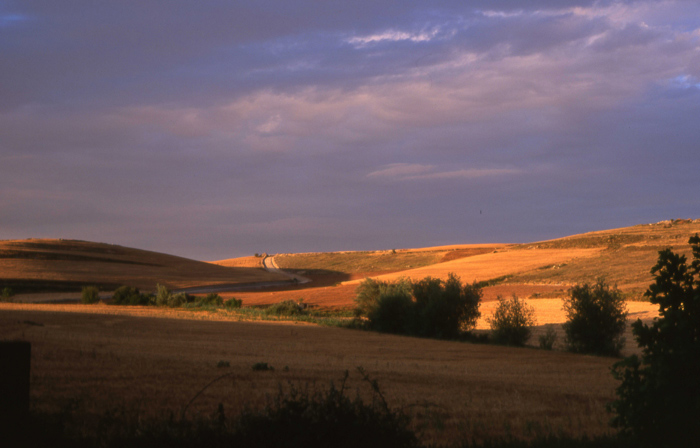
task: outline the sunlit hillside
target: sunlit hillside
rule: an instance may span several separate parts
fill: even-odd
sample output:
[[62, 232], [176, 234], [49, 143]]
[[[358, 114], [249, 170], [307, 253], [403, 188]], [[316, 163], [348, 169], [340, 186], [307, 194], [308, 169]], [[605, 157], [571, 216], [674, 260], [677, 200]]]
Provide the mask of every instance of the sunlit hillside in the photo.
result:
[[224, 284], [237, 284], [274, 281], [286, 281], [287, 278], [257, 268], [243, 267], [226, 267], [170, 255], [108, 244], [69, 240], [30, 239], [20, 240], [0, 241], [0, 286], [12, 288], [15, 292], [64, 291], [78, 290], [85, 285], [98, 285], [106, 289], [125, 284], [149, 290], [154, 290], [157, 283], [163, 284], [171, 288], [182, 288], [201, 285]]

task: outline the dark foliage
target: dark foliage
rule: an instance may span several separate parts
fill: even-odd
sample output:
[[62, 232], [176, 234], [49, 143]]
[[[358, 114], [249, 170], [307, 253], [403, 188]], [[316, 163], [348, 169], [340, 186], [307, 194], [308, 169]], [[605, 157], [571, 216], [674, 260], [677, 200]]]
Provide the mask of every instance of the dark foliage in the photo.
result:
[[535, 323], [534, 308], [528, 305], [524, 300], [520, 300], [515, 294], [509, 300], [499, 296], [498, 299], [499, 304], [493, 314], [488, 320], [492, 330], [492, 337], [495, 343], [516, 346], [524, 346], [531, 334], [531, 328]]
[[291, 385], [286, 392], [281, 387], [277, 396], [261, 412], [244, 412], [234, 425], [236, 446], [257, 447], [411, 447], [419, 445], [413, 432], [408, 428], [409, 418], [402, 413], [389, 408], [383, 400], [377, 397], [370, 403], [366, 403], [358, 396], [352, 399], [345, 395], [344, 382], [340, 389], [331, 384], [328, 390], [311, 390]]
[[242, 306], [242, 299], [238, 299], [234, 297], [230, 299], [225, 302], [224, 303], [225, 308], [230, 309], [234, 309], [243, 307]]
[[153, 296], [146, 294], [142, 294], [139, 289], [131, 286], [122, 286], [116, 289], [112, 297], [112, 303], [116, 305], [150, 305], [153, 299]]
[[401, 279], [395, 282], [384, 282], [367, 278], [357, 289], [355, 315], [367, 318], [367, 326], [374, 330], [385, 332], [451, 339], [458, 339], [474, 327], [480, 314], [479, 307], [481, 296], [481, 288], [475, 284], [461, 285], [460, 278], [451, 273], [446, 281], [440, 279], [428, 277], [417, 282]]
[[446, 281], [429, 277], [414, 283], [412, 290], [415, 301], [415, 313], [414, 334], [421, 336], [455, 339], [464, 331], [472, 329], [480, 315], [479, 308], [481, 296], [481, 289], [475, 284], [468, 284], [462, 285], [459, 278], [451, 272]]
[[205, 296], [194, 298], [194, 302], [196, 306], [222, 306], [224, 302], [222, 298], [219, 294], [214, 293], [210, 293]]
[[82, 288], [81, 298], [81, 302], [85, 304], [93, 304], [99, 302], [99, 289], [94, 286], [86, 286]]
[[696, 447], [700, 440], [700, 239], [697, 234], [688, 240], [692, 247], [693, 261], [688, 266], [686, 256], [673, 253], [670, 249], [660, 251], [657, 263], [652, 269], [655, 279], [645, 294], [652, 303], [659, 305], [660, 316], [649, 326], [638, 320], [633, 324], [633, 333], [642, 353], [641, 359], [637, 356], [628, 357], [614, 366], [613, 371], [615, 378], [622, 381], [617, 390], [617, 399], [609, 406], [616, 414], [612, 424], [637, 437], [641, 445], [660, 447]]
[[269, 315], [282, 315], [286, 316], [301, 315], [306, 313], [305, 307], [302, 303], [296, 302], [292, 300], [287, 300], [282, 302], [274, 304], [269, 307], [264, 312]]
[[609, 356], [619, 356], [621, 348], [625, 345], [623, 334], [626, 327], [627, 310], [623, 296], [617, 288], [610, 288], [604, 281], [600, 280], [594, 285], [585, 284], [574, 286], [569, 292], [569, 296], [564, 302], [564, 309], [567, 315], [567, 321], [563, 325], [569, 350], [578, 353], [588, 353]]

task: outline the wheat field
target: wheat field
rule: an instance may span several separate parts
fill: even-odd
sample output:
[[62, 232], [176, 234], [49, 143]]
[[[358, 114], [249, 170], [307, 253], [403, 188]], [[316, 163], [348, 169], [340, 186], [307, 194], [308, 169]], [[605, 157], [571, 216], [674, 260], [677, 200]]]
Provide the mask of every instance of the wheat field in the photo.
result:
[[[369, 390], [354, 369], [361, 365], [379, 384], [390, 405], [403, 408], [414, 416], [414, 425], [424, 442], [455, 443], [467, 439], [483, 440], [508, 434], [523, 439], [545, 434], [596, 435], [610, 433], [605, 405], [614, 395], [615, 382], [608, 371], [616, 359], [540, 350], [422, 339], [303, 324], [219, 321], [182, 312], [154, 309], [125, 310], [121, 307], [72, 305], [72, 310], [60, 309], [61, 305], [0, 304], [0, 339], [22, 339], [32, 342], [31, 399], [36, 409], [59, 410], [71, 406], [89, 422], [105, 411], [126, 412], [142, 418], [180, 413], [191, 398], [209, 382], [223, 375], [229, 375], [205, 390], [186, 412], [210, 416], [221, 402], [228, 415], [234, 415], [246, 406], [258, 406], [288, 382], [326, 387], [329, 381], [340, 381], [345, 370], [351, 371], [351, 390], [367, 395]], [[267, 362], [276, 369], [272, 372], [254, 372], [251, 367], [255, 362]], [[217, 368], [218, 361], [227, 361], [231, 367]]]

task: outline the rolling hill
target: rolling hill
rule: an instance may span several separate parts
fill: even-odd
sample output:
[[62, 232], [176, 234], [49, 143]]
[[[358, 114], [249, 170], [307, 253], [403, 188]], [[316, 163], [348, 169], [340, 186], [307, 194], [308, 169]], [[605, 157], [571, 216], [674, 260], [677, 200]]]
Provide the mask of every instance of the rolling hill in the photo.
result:
[[0, 241], [0, 288], [9, 287], [16, 292], [75, 291], [86, 285], [96, 285], [108, 290], [124, 284], [152, 291], [158, 282], [172, 288], [183, 288], [205, 285], [240, 284], [287, 281], [286, 277], [270, 273], [260, 268], [244, 267], [228, 267], [160, 253], [107, 244], [72, 240], [42, 239]]

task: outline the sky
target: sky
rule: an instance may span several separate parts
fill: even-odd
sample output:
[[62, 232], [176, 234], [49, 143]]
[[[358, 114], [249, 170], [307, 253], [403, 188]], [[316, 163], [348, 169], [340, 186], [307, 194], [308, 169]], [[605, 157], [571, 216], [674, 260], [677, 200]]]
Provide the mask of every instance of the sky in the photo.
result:
[[304, 0], [188, 1], [0, 0], [0, 239], [61, 238], [106, 242], [206, 260], [270, 253], [408, 248], [450, 244], [535, 241], [674, 218], [700, 218], [700, 5], [699, 1], [483, 0]]

